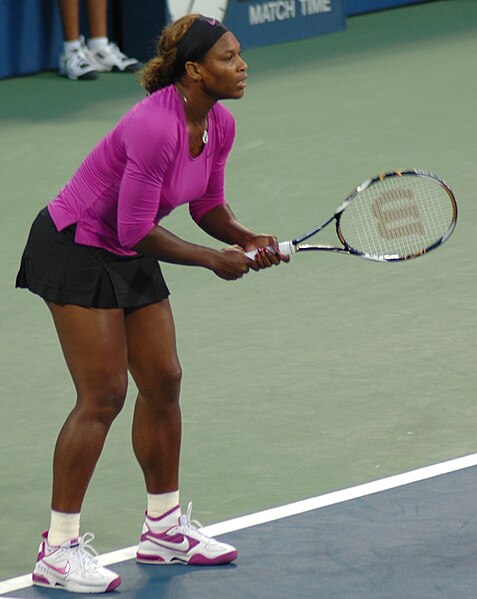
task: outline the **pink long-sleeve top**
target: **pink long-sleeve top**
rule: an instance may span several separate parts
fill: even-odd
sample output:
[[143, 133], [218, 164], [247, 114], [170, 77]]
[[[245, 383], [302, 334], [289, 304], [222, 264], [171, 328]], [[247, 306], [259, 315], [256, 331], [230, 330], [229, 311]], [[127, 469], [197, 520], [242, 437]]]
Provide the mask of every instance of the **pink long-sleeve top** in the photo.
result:
[[190, 153], [188, 131], [183, 106], [175, 87], [171, 85], [156, 92], [137, 103], [99, 143], [86, 158], [68, 183], [47, 207], [58, 231], [76, 223], [75, 243], [103, 248], [123, 256], [137, 255], [133, 248], [163, 218], [179, 205], [188, 203], [191, 216], [197, 222], [211, 209], [224, 203], [224, 176], [225, 164], [234, 140], [235, 126], [233, 116], [222, 104], [216, 103], [208, 114], [208, 142], [199, 156], [193, 158]]

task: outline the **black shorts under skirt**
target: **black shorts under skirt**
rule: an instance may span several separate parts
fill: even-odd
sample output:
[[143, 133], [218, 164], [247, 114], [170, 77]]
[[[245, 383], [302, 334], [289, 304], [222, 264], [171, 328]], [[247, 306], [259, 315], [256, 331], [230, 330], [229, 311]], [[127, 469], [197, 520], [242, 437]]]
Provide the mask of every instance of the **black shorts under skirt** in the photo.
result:
[[158, 262], [153, 258], [141, 256], [127, 257], [121, 256], [100, 248], [77, 244], [74, 240], [75, 224], [58, 232], [46, 207], [39, 214], [33, 223], [21, 261], [21, 265], [16, 281], [16, 287], [26, 288], [48, 301], [61, 304], [73, 304], [87, 307], [104, 308], [136, 308], [161, 301], [169, 296], [169, 291], [163, 277]]

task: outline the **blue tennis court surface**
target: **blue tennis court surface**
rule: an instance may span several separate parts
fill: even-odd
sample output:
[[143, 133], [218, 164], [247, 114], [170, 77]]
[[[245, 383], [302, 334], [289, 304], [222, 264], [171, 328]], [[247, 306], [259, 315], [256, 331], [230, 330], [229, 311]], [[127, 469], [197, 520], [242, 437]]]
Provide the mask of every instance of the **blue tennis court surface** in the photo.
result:
[[[109, 596], [144, 598], [155, 597], [180, 599], [215, 598], [233, 599], [256, 598], [264, 599], [349, 597], [366, 599], [417, 598], [422, 599], [475, 597], [477, 584], [477, 516], [475, 507], [477, 496], [477, 466], [461, 470], [248, 528], [223, 535], [224, 540], [237, 546], [241, 552], [235, 564], [217, 567], [152, 566], [136, 564], [133, 559], [113, 566], [123, 579], [122, 587]], [[9, 593], [10, 597], [34, 598], [45, 597], [72, 597], [69, 593], [32, 587]]]

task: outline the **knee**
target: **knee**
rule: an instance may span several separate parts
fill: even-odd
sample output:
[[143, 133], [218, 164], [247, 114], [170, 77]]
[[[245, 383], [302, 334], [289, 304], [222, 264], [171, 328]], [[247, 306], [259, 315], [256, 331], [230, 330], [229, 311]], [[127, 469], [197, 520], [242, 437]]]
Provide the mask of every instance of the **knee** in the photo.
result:
[[138, 386], [139, 391], [143, 398], [159, 409], [169, 408], [177, 406], [179, 402], [179, 397], [182, 378], [182, 370], [179, 364], [174, 364], [156, 371], [155, 375], [148, 381], [144, 384]]
[[100, 388], [89, 392], [87, 398], [83, 398], [79, 397], [79, 405], [88, 416], [89, 418], [101, 423], [105, 426], [109, 427], [121, 411], [125, 402], [127, 391], [127, 377], [103, 382]]
[[181, 383], [182, 379], [182, 370], [179, 364], [171, 367], [164, 372], [160, 372], [160, 377], [164, 385], [174, 388], [180, 388]]
[[182, 371], [179, 365], [171, 365], [171, 366], [157, 373], [156, 389], [160, 391], [161, 394], [168, 398], [170, 403], [175, 403], [178, 399], [182, 378]]

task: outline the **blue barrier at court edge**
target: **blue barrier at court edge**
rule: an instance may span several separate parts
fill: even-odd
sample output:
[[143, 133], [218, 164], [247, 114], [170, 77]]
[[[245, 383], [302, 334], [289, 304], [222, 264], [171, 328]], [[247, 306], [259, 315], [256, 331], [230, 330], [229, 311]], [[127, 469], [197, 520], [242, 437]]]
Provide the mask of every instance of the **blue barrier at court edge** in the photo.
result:
[[[142, 60], [148, 60], [154, 53], [154, 43], [167, 21], [183, 15], [185, 11], [198, 12], [223, 21], [237, 36], [244, 48], [273, 44], [340, 31], [346, 27], [346, 16], [403, 5], [424, 2], [430, 0], [167, 0], [109, 0], [109, 13], [114, 13], [116, 17], [114, 31], [118, 33], [125, 52]], [[0, 78], [33, 73], [57, 68], [62, 45], [62, 32], [57, 0], [0, 0]], [[84, 3], [80, 2], [82, 13], [82, 27], [84, 28]]]

